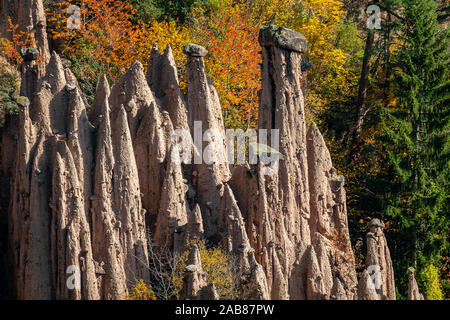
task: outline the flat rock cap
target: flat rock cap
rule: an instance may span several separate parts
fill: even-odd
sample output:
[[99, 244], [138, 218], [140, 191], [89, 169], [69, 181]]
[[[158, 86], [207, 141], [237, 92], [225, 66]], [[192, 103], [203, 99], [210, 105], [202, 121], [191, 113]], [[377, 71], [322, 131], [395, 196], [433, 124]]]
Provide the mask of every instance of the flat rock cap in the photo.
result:
[[272, 46], [303, 53], [307, 51], [307, 41], [303, 34], [290, 29], [285, 28], [274, 25], [270, 25], [261, 28], [259, 34], [259, 42], [261, 46], [269, 47]]
[[208, 51], [203, 47], [199, 45], [191, 43], [188, 43], [184, 48], [183, 52], [188, 55], [190, 56], [197, 57], [203, 57], [207, 55], [208, 53]]

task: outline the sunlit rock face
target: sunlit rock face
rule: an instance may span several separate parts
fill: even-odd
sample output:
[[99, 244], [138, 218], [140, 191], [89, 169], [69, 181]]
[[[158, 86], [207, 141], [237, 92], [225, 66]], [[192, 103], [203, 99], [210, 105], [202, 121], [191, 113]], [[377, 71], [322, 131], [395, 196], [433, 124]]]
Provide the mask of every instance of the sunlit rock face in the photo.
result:
[[371, 274], [375, 284], [376, 291], [381, 300], [395, 300], [396, 298], [394, 274], [390, 253], [383, 231], [384, 227], [384, 223], [378, 219], [374, 219], [370, 221], [369, 226], [370, 231], [366, 236], [367, 247], [366, 262], [366, 266]]

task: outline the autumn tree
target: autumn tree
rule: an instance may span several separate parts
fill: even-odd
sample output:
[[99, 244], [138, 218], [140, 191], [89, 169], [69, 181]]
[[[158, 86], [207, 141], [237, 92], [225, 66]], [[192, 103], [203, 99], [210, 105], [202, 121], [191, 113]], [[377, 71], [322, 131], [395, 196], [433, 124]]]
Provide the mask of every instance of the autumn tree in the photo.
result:
[[[25, 48], [35, 47], [34, 35], [34, 31], [30, 32], [19, 30], [19, 24], [13, 24], [11, 19], [12, 18], [8, 17], [8, 23], [9, 27], [8, 30], [11, 34], [10, 39], [4, 38], [0, 38], [0, 56], [2, 56], [6, 59], [17, 68], [23, 61], [20, 51]], [[37, 62], [42, 58], [38, 57]]]

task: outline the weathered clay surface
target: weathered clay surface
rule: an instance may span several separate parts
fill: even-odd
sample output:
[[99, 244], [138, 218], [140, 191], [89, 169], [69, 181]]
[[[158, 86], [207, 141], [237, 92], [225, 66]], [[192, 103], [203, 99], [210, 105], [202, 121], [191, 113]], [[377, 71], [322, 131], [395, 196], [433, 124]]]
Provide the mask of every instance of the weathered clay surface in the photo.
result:
[[[124, 255], [118, 239], [115, 227], [116, 222], [111, 196], [113, 185], [113, 172], [115, 165], [111, 132], [110, 110], [107, 96], [103, 96], [103, 100], [97, 102], [100, 106], [100, 111], [97, 115], [98, 119], [97, 140], [97, 144], [95, 158], [94, 184], [93, 188], [95, 196], [89, 198], [91, 206], [90, 212], [92, 235], [92, 244], [96, 266], [96, 274], [101, 298], [106, 299], [119, 299], [127, 292], [124, 267], [123, 268]], [[98, 91], [109, 92], [109, 87], [106, 81], [101, 83], [103, 84], [97, 88], [97, 97], [99, 97]]]
[[357, 290], [357, 299], [360, 300], [381, 300], [380, 295], [377, 293], [376, 288], [371, 277], [368, 272], [364, 270], [361, 275], [358, 285]]
[[305, 116], [301, 91], [301, 72], [300, 67], [301, 57], [298, 52], [290, 51], [274, 46], [263, 46], [262, 89], [259, 119], [259, 128], [268, 130], [269, 137], [273, 136], [270, 129], [279, 129], [280, 144], [279, 151], [285, 158], [276, 163], [279, 167], [276, 174], [264, 174], [261, 164], [258, 169], [258, 185], [259, 191], [258, 216], [249, 223], [260, 226], [260, 231], [255, 235], [262, 238], [251, 242], [260, 242], [259, 250], [264, 250], [255, 256], [265, 270], [269, 286], [272, 290], [271, 295], [273, 299], [288, 299], [290, 294], [297, 294], [293, 291], [300, 290], [305, 291], [305, 287], [294, 287], [290, 275], [297, 257], [297, 252], [300, 243], [305, 244], [311, 243], [308, 221], [310, 216], [308, 174], [306, 147], [306, 133]]
[[161, 189], [164, 179], [164, 164], [169, 146], [170, 142], [170, 128], [164, 127], [170, 123], [164, 122], [163, 115], [156, 104], [154, 96], [147, 83], [144, 73], [143, 65], [136, 61], [127, 72], [112, 89], [109, 99], [112, 113], [125, 107], [137, 166], [141, 191], [143, 195], [142, 200], [143, 207], [151, 217], [156, 217], [158, 212]]
[[[103, 74], [99, 79], [97, 83], [97, 88], [94, 100], [92, 104], [88, 109], [87, 113], [89, 120], [94, 126], [94, 127], [98, 128], [103, 119], [101, 119], [105, 116], [104, 112], [105, 104], [106, 102], [107, 104], [110, 93], [110, 89], [107, 78]], [[109, 106], [108, 108], [108, 114], [109, 112]], [[109, 113], [108, 116], [109, 118]]]
[[192, 240], [197, 239], [202, 239], [204, 235], [204, 229], [200, 206], [199, 207], [198, 202], [193, 209], [188, 211], [188, 222], [186, 226], [185, 233], [185, 239], [184, 243], [187, 244], [191, 242]]
[[115, 160], [113, 175], [112, 201], [115, 214], [115, 223], [114, 227], [122, 250], [124, 255], [124, 262], [125, 274], [128, 281], [148, 280], [148, 259], [144, 217], [142, 214], [142, 209], [137, 166], [134, 156], [131, 138], [128, 125], [127, 117], [124, 107], [117, 111], [118, 113], [113, 131], [112, 132], [113, 153]]
[[306, 255], [307, 265], [307, 282], [306, 293], [307, 299], [312, 300], [323, 300], [328, 299], [327, 291], [330, 289], [327, 286], [327, 282], [331, 279], [324, 276], [318, 261], [316, 251], [315, 253], [314, 247], [310, 245], [308, 248]]
[[[12, 184], [9, 222], [11, 226], [9, 237], [14, 268], [16, 297], [24, 299], [88, 299], [109, 298], [120, 299], [127, 291], [127, 287], [139, 279], [148, 279], [147, 264], [147, 253], [144, 218], [141, 212], [139, 182], [126, 115], [122, 110], [114, 125], [115, 130], [111, 130], [108, 103], [105, 98], [102, 108], [103, 120], [99, 125], [97, 134], [88, 120], [84, 100], [73, 77], [64, 71], [59, 56], [53, 53], [41, 85], [30, 108], [23, 107], [18, 118], [22, 126], [18, 138], [18, 147]], [[79, 288], [70, 289], [67, 285], [67, 272], [74, 272], [78, 269], [81, 275]]]
[[330, 300], [348, 300], [347, 293], [342, 283], [339, 279], [336, 279], [334, 282], [330, 297]]
[[197, 295], [197, 300], [219, 300], [220, 298], [216, 290], [214, 283], [211, 283], [207, 285], [200, 290], [199, 291]]
[[242, 271], [243, 279], [241, 286], [242, 288], [242, 298], [250, 300], [266, 300], [270, 299], [266, 276], [262, 267], [256, 260], [254, 250], [249, 250], [247, 253], [247, 257], [249, 268]]
[[169, 113], [174, 129], [184, 129], [189, 130], [185, 98], [180, 89], [177, 69], [170, 45], [168, 45], [163, 54], [159, 54], [158, 49], [155, 45], [152, 51], [149, 63], [149, 67], [147, 73], [147, 80], [151, 89], [155, 95], [161, 102], [162, 109]]
[[[184, 181], [180, 165], [170, 160], [169, 161], [166, 176], [161, 191], [161, 195], [160, 206], [156, 223], [157, 227], [154, 238], [155, 243], [165, 246], [166, 250], [173, 250], [181, 253], [182, 249], [184, 246], [183, 238], [179, 234], [183, 232], [188, 222], [188, 213], [189, 209], [185, 197], [188, 188]], [[196, 233], [193, 229], [191, 232]], [[194, 220], [197, 218], [193, 216]], [[197, 232], [201, 232], [199, 229]]]
[[[78, 180], [78, 174], [76, 164], [65, 140], [55, 141], [53, 162], [52, 201], [49, 205], [52, 210], [51, 233], [52, 262], [55, 290], [55, 295], [60, 299], [100, 299], [96, 278], [96, 273], [91, 242], [90, 228], [84, 210], [83, 190]], [[81, 276], [81, 290], [70, 290], [67, 286], [66, 268], [71, 265], [80, 266]]]

